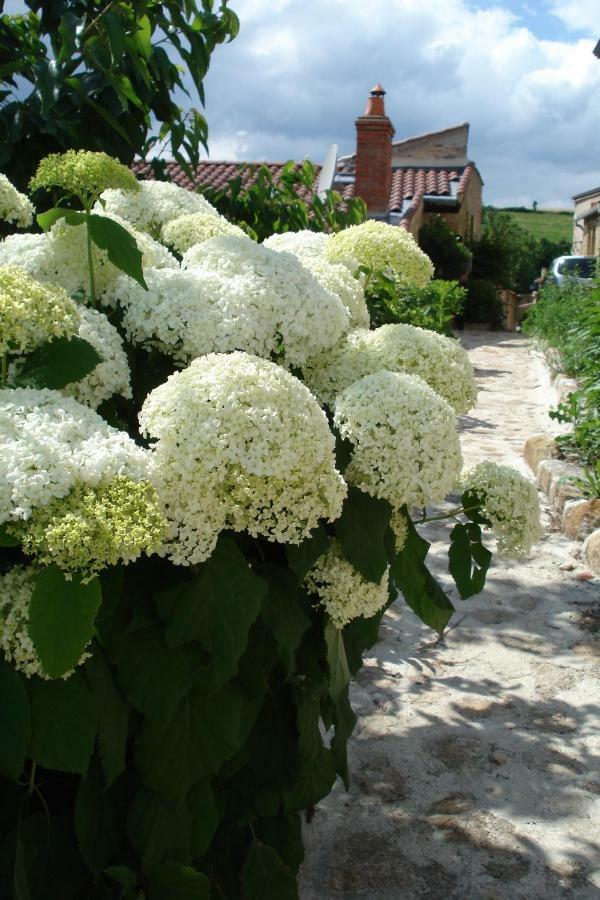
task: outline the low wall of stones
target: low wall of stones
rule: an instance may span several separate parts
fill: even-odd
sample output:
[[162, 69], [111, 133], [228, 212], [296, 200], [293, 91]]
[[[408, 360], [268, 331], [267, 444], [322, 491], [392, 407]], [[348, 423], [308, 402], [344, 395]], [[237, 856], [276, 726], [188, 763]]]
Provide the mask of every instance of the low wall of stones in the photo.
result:
[[539, 434], [529, 437], [525, 444], [524, 456], [527, 463], [536, 477], [538, 489], [547, 496], [553, 522], [571, 539], [583, 541], [583, 556], [592, 571], [600, 575], [600, 499], [587, 500], [572, 481], [573, 477], [580, 477], [583, 473], [582, 468], [558, 458], [558, 451], [554, 438], [546, 434]]

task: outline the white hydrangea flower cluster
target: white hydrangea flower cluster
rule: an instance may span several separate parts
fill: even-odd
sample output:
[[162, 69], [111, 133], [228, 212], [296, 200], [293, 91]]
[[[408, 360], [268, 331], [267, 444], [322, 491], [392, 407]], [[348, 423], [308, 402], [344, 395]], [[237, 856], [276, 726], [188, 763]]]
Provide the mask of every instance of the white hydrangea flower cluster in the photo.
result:
[[0, 173], [0, 218], [5, 221], [14, 225], [20, 228], [26, 228], [32, 225], [34, 213], [34, 207], [28, 198], [16, 189], [6, 176]]
[[347, 267], [337, 263], [332, 263], [318, 257], [306, 257], [301, 259], [302, 263], [315, 277], [324, 288], [339, 297], [349, 317], [350, 329], [368, 329], [370, 325], [370, 318], [363, 288], [361, 282], [350, 273]]
[[540, 509], [538, 495], [535, 484], [511, 467], [485, 460], [464, 473], [461, 478], [462, 490], [474, 493], [482, 504], [482, 513], [491, 523], [492, 530], [497, 538], [499, 551], [510, 557], [519, 557], [528, 553], [535, 542], [544, 534], [540, 524]]
[[323, 259], [326, 246], [329, 240], [329, 234], [307, 230], [302, 230], [297, 232], [287, 232], [279, 234], [274, 234], [264, 240], [262, 245], [278, 252], [289, 252], [303, 260], [312, 258]]
[[134, 194], [120, 189], [108, 189], [101, 196], [101, 202], [96, 205], [95, 211], [116, 216], [128, 221], [138, 229], [148, 233], [157, 239], [161, 239], [163, 227], [173, 220], [184, 215], [198, 213], [218, 217], [219, 213], [201, 194], [192, 192], [173, 183], [149, 180], [139, 181], [139, 191]]
[[372, 331], [357, 330], [349, 334], [337, 347], [313, 360], [305, 372], [307, 383], [322, 401], [331, 405], [338, 394], [358, 378], [384, 370], [413, 374], [421, 378], [451, 405], [457, 414], [464, 414], [474, 406], [477, 396], [477, 388], [472, 366], [467, 354], [458, 341], [418, 327], [406, 324], [387, 324]]
[[24, 269], [11, 265], [0, 265], [0, 354], [9, 353], [26, 353], [54, 338], [72, 336], [77, 328], [78, 308], [74, 302], [61, 287], [53, 285], [45, 285], [31, 278]]
[[405, 545], [408, 535], [408, 522], [405, 513], [401, 510], [394, 510], [390, 520], [390, 525], [395, 537], [395, 548], [397, 553], [401, 552]]
[[336, 344], [349, 327], [348, 315], [339, 297], [326, 290], [294, 255], [273, 251], [246, 238], [226, 236], [215, 238], [194, 246], [183, 256], [182, 267], [222, 280], [226, 315], [236, 333], [237, 347], [266, 358], [279, 352], [287, 365], [302, 367], [307, 360]]
[[345, 482], [335, 468], [334, 441], [326, 417], [313, 396], [299, 380], [274, 363], [239, 352], [226, 355], [214, 354], [195, 359], [186, 370], [176, 373], [147, 397], [140, 414], [141, 431], [154, 439], [153, 449], [158, 471], [158, 488], [171, 528], [172, 539], [166, 550], [176, 564], [187, 565], [202, 561], [212, 554], [220, 530], [230, 528], [284, 543], [300, 543], [322, 518], [333, 520], [339, 516], [346, 491]]
[[462, 461], [454, 413], [448, 403], [416, 376], [383, 371], [362, 378], [352, 384], [335, 399], [334, 422], [343, 437], [354, 445], [353, 457], [345, 472], [346, 479], [373, 496], [387, 499], [396, 510], [404, 504], [421, 507], [444, 498], [456, 483], [460, 473]]
[[178, 253], [182, 254], [190, 248], [211, 238], [219, 236], [232, 235], [250, 240], [243, 230], [220, 215], [203, 211], [184, 215], [170, 221], [162, 228], [162, 238], [166, 244], [175, 249]]
[[91, 344], [101, 357], [101, 361], [89, 374], [79, 381], [70, 384], [62, 389], [64, 393], [74, 397], [80, 402], [95, 409], [112, 396], [117, 395], [127, 398], [132, 397], [129, 365], [120, 334], [103, 313], [95, 310], [79, 307], [80, 324], [78, 330], [78, 336]]
[[351, 258], [356, 260], [358, 264], [371, 269], [388, 273], [401, 286], [420, 287], [425, 286], [433, 276], [433, 266], [429, 258], [418, 246], [413, 236], [403, 228], [374, 220], [369, 220], [363, 224], [351, 226], [331, 235], [325, 249], [325, 255], [329, 260], [343, 262]]
[[77, 483], [95, 486], [121, 475], [135, 481], [152, 481], [153, 463], [151, 454], [137, 445], [124, 433], [108, 425], [95, 411], [56, 391], [23, 388], [0, 390], [0, 521], [29, 519], [34, 508], [47, 504], [52, 498], [65, 497]]
[[[29, 610], [34, 588], [33, 577], [36, 569], [16, 565], [7, 573], [0, 576], [0, 649], [7, 661], [12, 662], [15, 668], [20, 671], [27, 677], [38, 676], [49, 681], [49, 677], [44, 671], [28, 631]], [[85, 650], [77, 665], [83, 664], [91, 655]], [[60, 677], [65, 681], [75, 670], [71, 670]]]
[[[89, 291], [89, 273], [87, 257], [86, 225], [72, 226], [60, 219], [47, 234], [35, 235], [12, 235], [0, 244], [0, 265], [19, 265], [33, 278], [44, 283], [59, 284], [71, 295], [79, 291]], [[142, 254], [144, 268], [152, 266], [156, 268], [178, 268], [178, 261], [165, 247], [145, 234], [135, 231], [129, 223], [111, 216], [133, 235]], [[96, 289], [101, 302], [111, 306], [116, 305], [113, 292], [107, 293], [123, 273], [109, 262], [107, 252], [94, 245], [93, 249]]]
[[320, 557], [304, 579], [307, 588], [318, 597], [320, 602], [335, 625], [339, 629], [358, 617], [369, 618], [381, 610], [388, 601], [389, 579], [389, 566], [379, 583], [370, 582], [361, 575], [344, 556], [338, 541], [333, 541], [328, 551]]

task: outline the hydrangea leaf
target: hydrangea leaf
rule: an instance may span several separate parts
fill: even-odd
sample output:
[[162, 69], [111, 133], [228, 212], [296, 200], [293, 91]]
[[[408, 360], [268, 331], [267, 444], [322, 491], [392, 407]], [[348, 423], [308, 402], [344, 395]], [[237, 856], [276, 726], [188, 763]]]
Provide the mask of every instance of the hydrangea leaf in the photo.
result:
[[304, 850], [302, 838], [302, 827], [300, 814], [295, 813], [283, 814], [263, 819], [255, 823], [255, 831], [259, 840], [275, 849], [281, 858], [296, 873], [304, 860]]
[[96, 349], [87, 341], [76, 336], [70, 338], [59, 337], [37, 348], [28, 354], [19, 373], [13, 380], [15, 385], [22, 387], [60, 389], [68, 385], [79, 381], [92, 372], [102, 360]]
[[65, 681], [47, 681], [37, 678], [31, 679], [28, 685], [31, 709], [32, 733], [29, 754], [35, 762], [48, 769], [84, 774], [93, 750], [97, 727], [95, 704], [82, 673], [79, 669]]
[[298, 545], [286, 545], [286, 556], [290, 567], [295, 573], [300, 583], [302, 583], [306, 575], [320, 556], [327, 552], [331, 538], [320, 524], [311, 534], [310, 537], [303, 541]]
[[154, 870], [151, 876], [149, 884], [149, 900], [210, 900], [211, 892], [211, 883], [205, 875], [190, 867], [173, 860], [167, 860]]
[[289, 674], [294, 668], [295, 652], [305, 632], [310, 626], [310, 620], [305, 610], [308, 603], [305, 595], [292, 572], [281, 567], [272, 565], [261, 569], [261, 573], [267, 580], [268, 590], [263, 600], [260, 614], [260, 618], [272, 635], [277, 645], [279, 660]]
[[15, 547], [20, 545], [20, 540], [12, 535], [7, 528], [7, 523], [2, 523], [4, 524], [0, 524], [0, 547]]
[[325, 638], [327, 649], [327, 660], [329, 671], [329, 688], [331, 696], [335, 700], [341, 696], [346, 689], [351, 677], [346, 654], [342, 631], [336, 627], [332, 621], [328, 619], [325, 628]]
[[166, 800], [181, 802], [190, 787], [198, 781], [217, 772], [223, 763], [233, 755], [239, 747], [241, 732], [241, 715], [244, 697], [236, 688], [229, 687], [208, 700], [200, 687], [194, 687], [181, 702], [174, 717], [169, 721], [145, 721], [136, 742], [135, 751], [137, 765], [144, 782]]
[[337, 777], [336, 764], [331, 750], [324, 746], [318, 756], [314, 759], [307, 762], [300, 778], [295, 785], [284, 793], [284, 809], [289, 812], [302, 810], [314, 805], [329, 793]]
[[94, 759], [85, 778], [81, 779], [74, 807], [74, 825], [80, 853], [87, 866], [95, 876], [99, 875], [122, 845], [125, 839], [124, 823], [127, 804], [127, 794], [117, 785], [107, 790], [102, 775], [99, 763]]
[[237, 671], [238, 662], [247, 644], [249, 629], [258, 616], [263, 598], [267, 591], [267, 583], [250, 569], [245, 558], [233, 540], [221, 536], [211, 557], [202, 565], [199, 575], [190, 581], [166, 590], [157, 596], [157, 609], [165, 624], [166, 639], [170, 647], [179, 647], [197, 639], [210, 655], [209, 690], [216, 693]]
[[86, 663], [84, 671], [96, 705], [98, 721], [98, 749], [107, 788], [124, 770], [130, 708], [113, 679], [113, 674], [101, 648], [96, 643], [91, 657]]
[[4, 660], [0, 658], [0, 708], [2, 712], [2, 738], [0, 742], [0, 774], [11, 779], [17, 779], [23, 768], [30, 739], [30, 713], [28, 695], [21, 676]]
[[385, 609], [368, 618], [360, 616], [354, 619], [343, 628], [343, 635], [349, 669], [353, 676], [362, 666], [362, 656], [365, 650], [369, 649], [377, 642], [381, 622]]
[[476, 524], [471, 523], [465, 524], [457, 523], [452, 530], [450, 537], [451, 543], [448, 551], [449, 565], [449, 571], [455, 582], [461, 598], [464, 600], [482, 591], [484, 587], [487, 573], [492, 557], [492, 553], [483, 546], [481, 539], [481, 528]]
[[136, 795], [130, 808], [127, 820], [127, 832], [132, 845], [141, 858], [142, 866], [145, 872], [151, 871], [162, 862], [170, 858], [189, 859], [189, 854], [192, 817], [185, 804], [167, 803], [151, 790], [143, 788]]
[[109, 217], [91, 214], [88, 220], [88, 225], [92, 241], [99, 247], [107, 251], [110, 262], [137, 282], [142, 287], [147, 289], [142, 267], [142, 254], [137, 245], [135, 238], [121, 225]]
[[366, 580], [376, 583], [380, 583], [389, 562], [384, 541], [392, 512], [390, 504], [385, 500], [374, 498], [354, 487], [350, 487], [340, 518], [334, 524], [334, 529], [346, 558]]
[[334, 705], [332, 718], [335, 728], [334, 736], [331, 742], [331, 750], [338, 772], [342, 778], [346, 789], [349, 790], [349, 775], [347, 753], [348, 741], [353, 732], [357, 719], [351, 707], [347, 690], [345, 690]]
[[196, 859], [201, 857], [209, 846], [219, 821], [219, 815], [209, 780], [202, 780], [193, 786], [187, 794], [187, 803], [193, 817], [191, 827], [191, 858]]
[[85, 584], [75, 575], [68, 581], [58, 567], [52, 565], [42, 569], [35, 575], [35, 584], [30, 602], [28, 631], [44, 670], [52, 678], [58, 678], [74, 668], [78, 663], [93, 634], [93, 624], [101, 602], [101, 591], [98, 579], [94, 579]]
[[242, 897], [246, 900], [298, 900], [298, 890], [295, 877], [291, 869], [285, 865], [276, 850], [256, 840], [251, 845], [242, 873]]
[[413, 524], [407, 517], [407, 535], [403, 548], [394, 558], [391, 565], [391, 574], [396, 586], [402, 593], [406, 602], [421, 620], [440, 634], [443, 632], [454, 611], [454, 607], [443, 590], [424, 564], [430, 544], [418, 534]]

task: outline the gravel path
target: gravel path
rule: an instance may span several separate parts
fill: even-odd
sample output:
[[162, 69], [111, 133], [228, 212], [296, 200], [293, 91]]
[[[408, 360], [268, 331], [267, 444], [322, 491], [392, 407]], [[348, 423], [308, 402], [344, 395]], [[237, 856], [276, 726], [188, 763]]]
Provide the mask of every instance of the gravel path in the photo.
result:
[[[350, 748], [351, 788], [347, 795], [339, 784], [305, 827], [306, 858], [301, 879], [301, 900], [552, 900], [556, 898], [600, 899], [600, 582], [577, 579], [584, 569], [576, 556], [577, 546], [559, 534], [549, 533], [524, 562], [495, 561], [484, 594], [459, 606], [452, 627], [441, 644], [400, 601], [386, 613], [379, 641], [352, 689], [352, 701], [359, 720]], [[528, 434], [552, 429], [545, 411], [553, 399], [545, 369], [520, 335], [467, 331], [463, 339], [475, 366], [481, 393], [476, 410], [462, 421], [463, 450], [467, 464], [488, 457], [527, 470], [520, 453]], [[439, 574], [445, 571], [445, 523], [431, 523], [426, 534]]]

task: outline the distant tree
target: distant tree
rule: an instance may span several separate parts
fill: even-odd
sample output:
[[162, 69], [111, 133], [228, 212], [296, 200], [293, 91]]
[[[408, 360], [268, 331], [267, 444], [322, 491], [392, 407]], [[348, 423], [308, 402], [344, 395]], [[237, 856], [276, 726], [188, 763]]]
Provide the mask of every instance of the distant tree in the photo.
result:
[[421, 227], [418, 237], [419, 246], [430, 258], [434, 266], [435, 278], [447, 280], [459, 280], [469, 272], [471, 265], [472, 253], [463, 243], [460, 237], [449, 225], [442, 215], [434, 215]]
[[43, 156], [71, 148], [102, 150], [129, 164], [136, 155], [147, 156], [158, 141], [170, 144], [171, 154], [180, 164], [195, 164], [207, 138], [207, 121], [196, 108], [184, 112], [176, 101], [176, 93], [187, 93], [188, 76], [204, 104], [203, 81], [208, 69], [211, 54], [217, 44], [236, 37], [239, 21], [223, 0], [215, 13], [212, 0], [28, 0], [27, 15], [0, 15], [0, 69], [3, 79], [0, 91], [0, 169], [22, 189]]
[[538, 205], [538, 203], [535, 199], [532, 204], [532, 208], [534, 212], [537, 211]]

